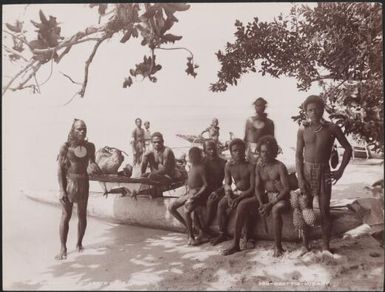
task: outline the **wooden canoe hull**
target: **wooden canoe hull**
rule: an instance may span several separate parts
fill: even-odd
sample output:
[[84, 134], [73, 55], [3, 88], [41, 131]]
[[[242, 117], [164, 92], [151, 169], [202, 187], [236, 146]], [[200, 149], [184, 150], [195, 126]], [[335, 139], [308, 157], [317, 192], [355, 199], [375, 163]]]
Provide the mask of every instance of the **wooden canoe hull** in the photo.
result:
[[[151, 228], [180, 232], [184, 232], [184, 227], [169, 213], [168, 208], [175, 199], [175, 197], [166, 197], [151, 198], [143, 196], [138, 196], [136, 200], [128, 196], [123, 197], [119, 194], [109, 194], [107, 198], [100, 192], [90, 192], [88, 207], [88, 215], [106, 220], [111, 222], [123, 224], [138, 225]], [[332, 234], [335, 236], [343, 233], [364, 223], [357, 213], [347, 208], [342, 207], [336, 210], [332, 210], [333, 223], [332, 224]], [[36, 191], [22, 191], [29, 198], [36, 201], [49, 204], [60, 207], [58, 199], [57, 192], [53, 191], [38, 192]], [[283, 240], [290, 241], [294, 241], [299, 239], [298, 232], [296, 232], [292, 222], [292, 212], [288, 210], [283, 219], [284, 223], [282, 235]], [[271, 214], [266, 220], [268, 229], [266, 233], [264, 223], [258, 217], [254, 232], [258, 238], [266, 240], [273, 240], [274, 238]], [[321, 230], [320, 226], [313, 228], [311, 235], [312, 238], [321, 238]], [[228, 225], [228, 231], [233, 234], [235, 217], [232, 213]], [[170, 191], [165, 195], [176, 195], [184, 190], [181, 188], [174, 192]], [[213, 227], [215, 230], [218, 224], [214, 222]], [[183, 215], [183, 207], [179, 210]], [[314, 210], [317, 214], [317, 209]]]

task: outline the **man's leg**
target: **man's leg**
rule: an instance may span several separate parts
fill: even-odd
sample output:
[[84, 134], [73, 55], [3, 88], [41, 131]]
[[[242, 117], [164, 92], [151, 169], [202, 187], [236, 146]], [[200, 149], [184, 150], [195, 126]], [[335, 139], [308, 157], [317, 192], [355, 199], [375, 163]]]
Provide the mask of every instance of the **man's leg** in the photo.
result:
[[210, 227], [217, 214], [218, 205], [220, 201], [224, 196], [224, 194], [225, 193], [221, 192], [214, 198], [210, 195], [207, 201], [207, 217], [206, 221], [204, 225], [205, 232], [209, 234], [211, 234], [214, 232], [211, 232]]
[[62, 205], [62, 215], [59, 228], [59, 232], [60, 236], [61, 246], [59, 254], [55, 256], [55, 259], [60, 260], [66, 259], [67, 257], [67, 249], [66, 244], [68, 235], [69, 227], [69, 223], [72, 213], [73, 203], [70, 203], [67, 198], [66, 202], [60, 201]]
[[331, 227], [330, 206], [330, 193], [328, 194], [324, 192], [323, 193], [321, 192], [319, 196], [319, 201], [320, 215], [322, 231], [322, 238], [323, 240], [322, 249], [325, 250], [331, 251], [329, 244], [330, 239]]
[[228, 201], [227, 197], [225, 196], [219, 201], [218, 208], [218, 219], [219, 231], [219, 235], [211, 241], [211, 244], [214, 245], [218, 244], [226, 240], [227, 238], [227, 230], [226, 232], [227, 224], [227, 218], [228, 220], [227, 209], [229, 208]]
[[87, 225], [87, 213], [88, 197], [88, 193], [85, 198], [80, 199], [77, 204], [78, 225], [78, 238], [76, 246], [76, 250], [79, 252], [83, 251], [83, 247], [82, 242], [86, 229]]
[[254, 197], [247, 198], [242, 200], [238, 205], [236, 211], [235, 227], [233, 243], [231, 247], [228, 249], [224, 250], [223, 255], [228, 255], [232, 254], [241, 250], [240, 247], [240, 240], [242, 232], [242, 229], [250, 215], [253, 213], [251, 212], [257, 212], [258, 208], [258, 203], [257, 199], [253, 196]]
[[185, 220], [180, 214], [177, 210], [179, 208], [184, 205], [184, 204], [188, 198], [187, 194], [186, 194], [182, 196], [173, 201], [168, 207], [168, 211], [182, 224], [187, 228], [187, 226]]
[[283, 249], [282, 244], [282, 226], [283, 228], [282, 213], [283, 213], [288, 209], [289, 205], [288, 201], [283, 201], [281, 200], [274, 205], [271, 211], [272, 212], [274, 228], [275, 246], [274, 253], [274, 257], [278, 257], [282, 255], [285, 250]]

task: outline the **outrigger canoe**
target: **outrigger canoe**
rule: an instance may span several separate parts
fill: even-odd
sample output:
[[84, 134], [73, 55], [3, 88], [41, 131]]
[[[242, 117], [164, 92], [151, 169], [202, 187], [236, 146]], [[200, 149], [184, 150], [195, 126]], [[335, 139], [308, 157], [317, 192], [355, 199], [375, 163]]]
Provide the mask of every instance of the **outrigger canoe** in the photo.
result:
[[[199, 145], [203, 145], [203, 143], [207, 140], [211, 140], [207, 138], [203, 138], [202, 136], [195, 135], [177, 134], [176, 135], [176, 136], [185, 140], [191, 143], [192, 143], [192, 145], [198, 144]], [[219, 142], [218, 149], [221, 152], [228, 150], [228, 146], [223, 144], [222, 142]]]
[[[185, 228], [169, 213], [168, 206], [179, 196], [185, 192], [185, 188], [181, 182], [170, 186], [161, 186], [157, 183], [144, 178], [131, 178], [114, 175], [99, 175], [90, 177], [90, 188], [91, 190], [88, 205], [88, 215], [107, 220], [115, 223], [135, 225], [178, 232], [184, 232]], [[337, 236], [362, 224], [367, 223], [370, 216], [371, 209], [375, 208], [378, 203], [375, 198], [368, 199], [348, 200], [333, 200], [331, 203], [331, 212], [333, 220], [332, 229], [332, 235]], [[41, 192], [24, 191], [25, 195], [32, 200], [49, 204], [56, 206], [60, 206], [56, 191]], [[272, 220], [271, 215], [266, 219], [267, 227], [259, 217], [255, 229], [257, 238], [268, 240], [274, 240]], [[284, 215], [283, 239], [287, 241], [294, 241], [300, 239], [296, 231], [292, 222], [292, 212], [290, 211]], [[123, 197], [121, 193], [115, 192], [114, 190], [128, 189], [131, 194], [134, 190], [139, 193], [135, 199], [128, 194]], [[312, 238], [320, 238], [321, 234], [320, 226], [313, 228], [311, 235]], [[232, 234], [234, 227], [234, 215], [232, 215], [229, 222], [228, 231]], [[163, 196], [157, 197], [153, 197], [152, 192], [153, 188], [161, 189]], [[102, 184], [102, 191], [93, 191], [98, 183]], [[218, 223], [214, 222], [212, 227], [216, 229]], [[319, 214], [319, 210], [315, 208], [315, 212]], [[183, 213], [183, 207], [179, 209]]]

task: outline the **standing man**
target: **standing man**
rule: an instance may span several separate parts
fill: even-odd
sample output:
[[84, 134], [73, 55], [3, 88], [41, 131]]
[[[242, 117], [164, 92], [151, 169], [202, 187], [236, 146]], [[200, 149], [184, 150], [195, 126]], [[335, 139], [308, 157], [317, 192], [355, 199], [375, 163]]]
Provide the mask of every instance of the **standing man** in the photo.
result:
[[257, 148], [257, 144], [261, 136], [270, 135], [274, 137], [274, 123], [271, 119], [267, 118], [267, 114], [265, 112], [267, 102], [264, 98], [260, 97], [254, 101], [255, 115], [247, 119], [245, 129], [245, 135], [244, 140], [246, 144], [246, 155], [247, 159], [251, 162], [256, 163], [258, 158]]
[[80, 253], [83, 249], [82, 241], [87, 225], [87, 207], [89, 192], [89, 181], [87, 171], [88, 163], [95, 163], [95, 148], [94, 144], [87, 141], [86, 138], [87, 129], [84, 121], [78, 119], [74, 119], [67, 141], [61, 148], [58, 157], [58, 178], [60, 194], [60, 202], [62, 206], [62, 216], [60, 224], [60, 234], [61, 248], [59, 253], [55, 258], [59, 260], [67, 259], [67, 248], [66, 244], [69, 228], [69, 223], [72, 213], [73, 204], [77, 202], [78, 222], [78, 238], [76, 248]]
[[135, 119], [136, 128], [133, 130], [132, 135], [132, 140], [131, 140], [133, 156], [133, 166], [137, 165], [135, 164], [140, 164], [142, 160], [142, 156], [144, 152], [145, 148], [145, 130], [141, 127], [142, 125], [142, 121], [140, 118], [136, 118], [138, 119]]
[[[308, 197], [308, 203], [310, 208], [313, 201], [313, 197], [318, 197], [321, 219], [323, 244], [322, 246], [323, 250], [331, 251], [329, 245], [331, 229], [330, 207], [331, 191], [331, 185], [332, 181], [337, 182], [343, 174], [345, 168], [349, 162], [352, 154], [352, 148], [339, 127], [333, 123], [323, 120], [324, 106], [324, 101], [318, 96], [312, 95], [307, 97], [303, 104], [303, 109], [309, 121], [299, 128], [297, 136], [296, 161], [296, 168], [300, 190], [304, 194]], [[329, 162], [334, 142], [336, 138], [345, 150], [340, 167], [335, 171], [330, 172]], [[304, 247], [310, 251], [308, 240], [308, 231], [305, 227], [303, 239]]]
[[149, 130], [150, 126], [150, 122], [149, 121], [145, 121], [144, 124], [144, 132], [145, 130], [144, 137], [145, 147], [145, 151], [148, 151], [150, 149], [151, 143], [151, 131]]

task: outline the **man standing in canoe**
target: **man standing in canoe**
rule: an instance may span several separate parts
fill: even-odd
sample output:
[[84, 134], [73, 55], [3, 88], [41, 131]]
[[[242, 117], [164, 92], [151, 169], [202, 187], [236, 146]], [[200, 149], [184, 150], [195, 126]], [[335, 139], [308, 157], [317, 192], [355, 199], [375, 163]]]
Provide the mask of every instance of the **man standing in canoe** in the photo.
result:
[[262, 136], [269, 135], [274, 136], [274, 123], [271, 119], [267, 118], [267, 114], [265, 112], [267, 102], [264, 98], [260, 97], [255, 100], [253, 104], [255, 108], [255, 115], [247, 119], [245, 127], [245, 134], [244, 141], [246, 144], [246, 158], [251, 162], [256, 163], [258, 154], [257, 151], [257, 144], [259, 140]]
[[[296, 162], [296, 168], [299, 187], [302, 193], [306, 195], [309, 207], [312, 207], [313, 198], [317, 196], [320, 210], [323, 242], [322, 249], [331, 251], [329, 244], [331, 229], [330, 207], [331, 191], [331, 185], [332, 181], [337, 182], [343, 174], [345, 168], [349, 162], [352, 155], [352, 148], [340, 128], [336, 125], [323, 119], [324, 108], [325, 106], [323, 100], [318, 96], [312, 95], [307, 97], [303, 104], [303, 109], [308, 119], [299, 129], [297, 135]], [[335, 171], [330, 172], [329, 161], [334, 143], [336, 138], [341, 145], [345, 149], [340, 167]], [[304, 247], [308, 250], [310, 249], [308, 241], [308, 231], [305, 227], [303, 239]]]
[[133, 130], [132, 135], [132, 141], [131, 139], [133, 158], [133, 166], [137, 165], [135, 164], [140, 164], [142, 160], [142, 156], [145, 150], [145, 130], [141, 127], [142, 125], [142, 121], [140, 118], [136, 118], [138, 119], [135, 119], [136, 128]]
[[209, 136], [209, 138], [217, 143], [219, 142], [219, 123], [217, 118], [213, 118], [211, 125], [208, 128], [201, 132], [200, 136], [201, 136], [205, 133], [208, 132]]
[[145, 121], [144, 124], [144, 137], [145, 147], [145, 151], [148, 151], [150, 149], [151, 143], [151, 132], [149, 128], [150, 128], [150, 123], [149, 121]]
[[81, 120], [75, 119], [72, 125], [67, 141], [61, 148], [58, 157], [58, 178], [60, 194], [60, 202], [62, 206], [62, 216], [60, 224], [60, 234], [61, 248], [59, 253], [55, 258], [60, 261], [67, 258], [67, 248], [66, 244], [69, 228], [69, 222], [72, 214], [73, 204], [77, 202], [78, 224], [78, 238], [76, 248], [80, 253], [83, 249], [82, 241], [87, 225], [87, 207], [89, 192], [89, 181], [87, 171], [88, 163], [95, 163], [95, 148], [94, 144], [87, 141], [86, 136], [87, 131], [86, 124]]

